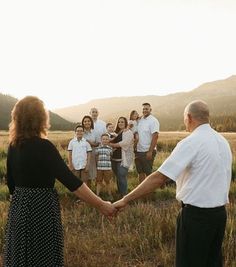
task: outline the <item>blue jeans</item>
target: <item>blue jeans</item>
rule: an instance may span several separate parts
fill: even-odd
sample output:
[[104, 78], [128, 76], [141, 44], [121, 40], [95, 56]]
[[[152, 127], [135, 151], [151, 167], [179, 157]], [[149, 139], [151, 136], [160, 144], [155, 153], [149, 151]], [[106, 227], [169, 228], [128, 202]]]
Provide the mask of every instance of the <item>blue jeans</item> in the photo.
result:
[[113, 161], [112, 162], [112, 169], [116, 177], [118, 192], [123, 196], [127, 194], [127, 188], [128, 190], [127, 182], [128, 168], [121, 166], [121, 162]]

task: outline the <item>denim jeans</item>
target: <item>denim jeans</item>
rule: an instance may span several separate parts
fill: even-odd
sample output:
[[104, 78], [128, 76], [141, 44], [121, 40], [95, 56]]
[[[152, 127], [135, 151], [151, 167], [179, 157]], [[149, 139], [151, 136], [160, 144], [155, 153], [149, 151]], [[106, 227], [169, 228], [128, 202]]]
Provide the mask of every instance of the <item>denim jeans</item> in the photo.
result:
[[116, 177], [118, 192], [123, 196], [127, 194], [128, 186], [127, 187], [127, 182], [128, 168], [121, 166], [121, 162], [113, 161], [112, 162], [112, 169]]

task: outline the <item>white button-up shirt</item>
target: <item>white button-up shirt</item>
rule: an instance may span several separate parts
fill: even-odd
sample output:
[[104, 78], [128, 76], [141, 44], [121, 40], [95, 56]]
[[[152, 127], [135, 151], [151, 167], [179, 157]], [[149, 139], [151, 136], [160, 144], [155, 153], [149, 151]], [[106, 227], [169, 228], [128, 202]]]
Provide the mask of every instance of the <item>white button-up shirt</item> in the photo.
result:
[[87, 153], [92, 151], [92, 149], [89, 143], [83, 138], [80, 140], [78, 140], [75, 136], [69, 143], [68, 147], [68, 151], [72, 151], [72, 163], [75, 170], [85, 169], [87, 162]]
[[142, 117], [139, 121], [137, 126], [138, 134], [139, 137], [138, 138], [137, 151], [140, 152], [147, 152], [149, 149], [152, 139], [152, 134], [158, 132], [159, 134], [159, 130], [160, 126], [159, 121], [152, 115], [147, 116], [149, 117]]
[[96, 134], [96, 137], [99, 142], [101, 142], [101, 135], [107, 132], [106, 127], [106, 123], [103, 121], [99, 119], [97, 119], [94, 123], [94, 130]]
[[198, 127], [186, 138], [179, 142], [169, 157], [164, 162], [158, 171], [175, 181], [177, 185], [176, 192], [176, 198], [186, 204], [190, 204], [198, 207], [207, 208], [215, 207], [225, 205], [228, 201], [228, 195], [232, 172], [231, 173], [232, 163], [232, 154], [227, 140], [221, 135], [211, 128], [209, 124], [203, 124]]

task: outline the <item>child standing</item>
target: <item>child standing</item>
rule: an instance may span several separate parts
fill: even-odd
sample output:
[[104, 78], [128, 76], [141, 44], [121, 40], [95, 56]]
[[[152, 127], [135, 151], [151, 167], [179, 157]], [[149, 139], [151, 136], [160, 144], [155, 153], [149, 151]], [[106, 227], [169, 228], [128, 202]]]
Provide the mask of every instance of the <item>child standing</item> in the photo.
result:
[[130, 114], [130, 117], [128, 123], [129, 129], [133, 132], [134, 136], [134, 151], [136, 151], [136, 147], [138, 142], [138, 131], [137, 129], [139, 118], [140, 120], [138, 112], [136, 110], [132, 110]]
[[110, 141], [114, 139], [117, 135], [118, 134], [114, 132], [114, 127], [113, 123], [110, 122], [106, 124], [107, 135], [108, 133], [110, 140]]
[[100, 193], [101, 187], [102, 189], [103, 180], [105, 181], [108, 192], [110, 198], [112, 197], [111, 193], [111, 189], [112, 171], [111, 162], [112, 148], [108, 145], [110, 141], [109, 136], [106, 132], [105, 134], [102, 134], [101, 139], [101, 144], [95, 151], [97, 162], [97, 169], [96, 188], [96, 194], [99, 195]]
[[69, 167], [76, 177], [80, 178], [80, 179], [86, 183], [87, 183], [88, 179], [88, 168], [90, 160], [92, 149], [90, 145], [83, 136], [84, 133], [84, 129], [82, 125], [77, 125], [75, 128], [75, 137], [69, 142], [68, 149], [69, 153], [68, 157], [69, 163]]
[[130, 114], [130, 117], [128, 122], [129, 128], [134, 134], [137, 132], [137, 126], [139, 118], [139, 115], [137, 111], [136, 110], [132, 110]]

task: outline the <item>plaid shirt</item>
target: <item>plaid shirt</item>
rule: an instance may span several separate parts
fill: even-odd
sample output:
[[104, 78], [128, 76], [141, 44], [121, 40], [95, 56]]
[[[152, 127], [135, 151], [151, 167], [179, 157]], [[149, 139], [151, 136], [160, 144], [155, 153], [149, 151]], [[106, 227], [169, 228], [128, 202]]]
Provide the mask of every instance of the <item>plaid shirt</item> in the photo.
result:
[[111, 162], [112, 148], [110, 146], [106, 145], [107, 146], [102, 145], [97, 148], [96, 148], [95, 152], [97, 156], [97, 169], [100, 170], [111, 170]]

